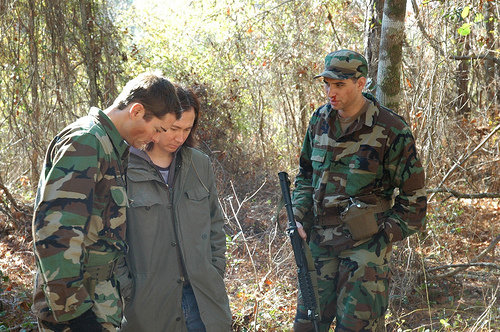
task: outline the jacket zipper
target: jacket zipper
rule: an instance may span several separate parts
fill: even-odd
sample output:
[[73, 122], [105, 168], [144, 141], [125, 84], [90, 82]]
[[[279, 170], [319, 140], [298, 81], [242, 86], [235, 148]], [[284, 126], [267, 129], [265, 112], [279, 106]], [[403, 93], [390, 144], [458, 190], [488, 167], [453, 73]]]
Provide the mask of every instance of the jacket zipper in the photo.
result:
[[[174, 188], [166, 183], [166, 186], [170, 196], [172, 209], [172, 219], [176, 244], [176, 250], [178, 254], [178, 259], [181, 271], [181, 281], [186, 285], [189, 280], [181, 247], [179, 242], [178, 227], [179, 223], [175, 212], [174, 197]], [[175, 184], [177, 178], [181, 167], [180, 168], [180, 163], [174, 167], [174, 174], [173, 183]]]
[[[173, 188], [165, 180], [162, 175], [156, 167], [152, 165], [153, 168], [157, 174], [160, 179], [161, 183], [163, 183], [168, 193], [170, 198], [172, 219], [174, 232], [175, 241], [175, 245], [178, 256], [178, 264], [180, 265], [180, 269], [181, 273], [180, 280], [184, 285], [188, 279], [187, 276], [187, 271], [185, 267], [184, 260], [179, 242], [179, 239], [177, 231], [177, 224], [178, 224], [175, 211], [174, 202], [174, 197]], [[173, 183], [175, 184], [176, 179], [178, 175], [178, 171], [180, 170], [180, 166], [175, 165]]]

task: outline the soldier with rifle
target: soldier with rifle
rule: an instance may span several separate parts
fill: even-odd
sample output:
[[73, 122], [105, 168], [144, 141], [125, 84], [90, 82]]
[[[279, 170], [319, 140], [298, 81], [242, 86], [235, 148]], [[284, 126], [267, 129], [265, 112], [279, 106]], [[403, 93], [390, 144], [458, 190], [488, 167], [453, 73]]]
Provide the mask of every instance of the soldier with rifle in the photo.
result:
[[[328, 331], [331, 323], [336, 320], [335, 331], [375, 331], [381, 325], [388, 306], [388, 293], [391, 273], [389, 267], [392, 244], [424, 228], [427, 202], [424, 186], [425, 177], [410, 128], [403, 118], [381, 105], [372, 95], [362, 93], [367, 81], [367, 61], [361, 54], [348, 50], [339, 50], [326, 55], [324, 71], [315, 77], [323, 80], [328, 103], [318, 108], [311, 117], [302, 148], [292, 199], [297, 231], [304, 240], [308, 240], [316, 272], [319, 298], [319, 331]], [[300, 289], [294, 327], [295, 331], [312, 331], [316, 329], [303, 289]]]

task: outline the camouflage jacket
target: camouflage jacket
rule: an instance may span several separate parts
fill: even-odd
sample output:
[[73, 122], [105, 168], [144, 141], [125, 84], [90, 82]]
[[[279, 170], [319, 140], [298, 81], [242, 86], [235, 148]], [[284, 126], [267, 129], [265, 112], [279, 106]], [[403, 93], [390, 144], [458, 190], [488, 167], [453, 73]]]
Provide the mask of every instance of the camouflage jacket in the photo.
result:
[[48, 148], [35, 202], [33, 224], [34, 247], [37, 270], [35, 285], [33, 310], [39, 318], [52, 322], [63, 322], [77, 317], [92, 307], [99, 321], [112, 323], [118, 326], [121, 319], [121, 303], [115, 280], [100, 281], [92, 288], [96, 293], [90, 291], [84, 275], [87, 267], [109, 265], [126, 253], [125, 232], [125, 223], [127, 200], [124, 171], [127, 164], [128, 146], [111, 121], [102, 111], [92, 107], [88, 116], [83, 117], [68, 126], [55, 137]]
[[[309, 230], [314, 224], [316, 229], [321, 228], [315, 224], [320, 216], [326, 215], [330, 211], [335, 211], [335, 207], [344, 206], [353, 197], [360, 198], [373, 196], [391, 201], [396, 188], [400, 189], [392, 208], [376, 215], [377, 222], [384, 231], [389, 241], [398, 241], [424, 227], [427, 202], [424, 187], [424, 171], [417, 155], [414, 139], [409, 127], [401, 117], [379, 104], [372, 95], [365, 95], [370, 102], [366, 112], [362, 115], [343, 132], [337, 117], [337, 111], [327, 104], [317, 109], [311, 118], [300, 156], [299, 172], [295, 180], [295, 188], [292, 197], [296, 219], [304, 224], [305, 229]], [[355, 243], [345, 240], [346, 235], [341, 224], [330, 234], [330, 244], [338, 244], [346, 249]], [[310, 217], [309, 211], [313, 212], [314, 217]]]

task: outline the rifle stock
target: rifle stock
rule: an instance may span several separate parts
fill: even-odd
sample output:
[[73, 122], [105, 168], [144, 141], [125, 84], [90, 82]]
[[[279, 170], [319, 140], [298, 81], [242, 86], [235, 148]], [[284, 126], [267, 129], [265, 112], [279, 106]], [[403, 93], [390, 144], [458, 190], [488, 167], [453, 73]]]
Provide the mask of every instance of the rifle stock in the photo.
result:
[[286, 172], [279, 172], [280, 185], [287, 214], [288, 224], [287, 232], [289, 236], [294, 254], [297, 270], [299, 285], [304, 305], [307, 311], [308, 317], [312, 322], [314, 326], [315, 332], [319, 332], [318, 320], [319, 322], [319, 313], [316, 312], [317, 303], [314, 289], [308, 267], [307, 259], [304, 250], [304, 245], [307, 245], [303, 239], [300, 236], [297, 229], [297, 225], [294, 217], [290, 193], [290, 183], [288, 175]]

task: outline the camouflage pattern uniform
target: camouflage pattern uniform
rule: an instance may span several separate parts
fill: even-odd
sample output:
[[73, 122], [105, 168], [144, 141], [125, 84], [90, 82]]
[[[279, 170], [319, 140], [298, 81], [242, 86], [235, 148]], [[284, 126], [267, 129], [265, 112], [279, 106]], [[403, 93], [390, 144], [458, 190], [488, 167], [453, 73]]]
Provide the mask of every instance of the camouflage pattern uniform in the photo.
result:
[[[43, 172], [38, 186], [33, 223], [34, 248], [37, 270], [35, 285], [33, 311], [40, 321], [40, 330], [70, 330], [68, 321], [74, 319], [91, 310], [104, 330], [114, 330], [120, 324], [122, 313], [122, 303], [112, 267], [126, 253], [125, 232], [125, 221], [127, 201], [124, 170], [127, 164], [128, 146], [106, 114], [93, 107], [88, 116], [81, 118], [67, 127], [54, 138], [47, 151]], [[103, 267], [111, 274], [97, 277], [89, 272]]]
[[[364, 94], [369, 102], [364, 113], [343, 132], [335, 110], [329, 103], [315, 110], [310, 121], [301, 152], [299, 173], [296, 177], [292, 198], [296, 220], [302, 223], [307, 233], [318, 276], [321, 316], [320, 330], [326, 331], [335, 317], [337, 331], [375, 331], [378, 318], [384, 315], [388, 305], [388, 290], [391, 272], [389, 266], [392, 242], [399, 241], [423, 228], [425, 223], [426, 204], [424, 171], [417, 155], [414, 139], [409, 127], [401, 117], [379, 104], [373, 96]], [[364, 241], [355, 241], [340, 217], [352, 198], [375, 205], [381, 202], [390, 202], [384, 212], [372, 213], [378, 225], [379, 232]], [[308, 322], [299, 294], [296, 322], [294, 327], [296, 331], [312, 331], [312, 324]], [[360, 61], [352, 57], [346, 60], [357, 72]], [[317, 76], [329, 77], [323, 73]]]

